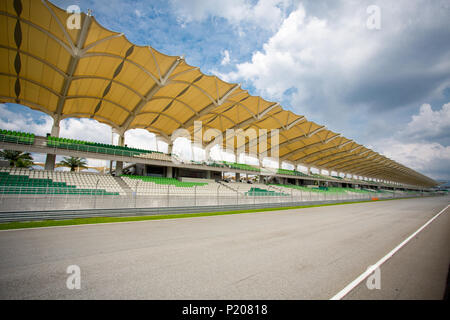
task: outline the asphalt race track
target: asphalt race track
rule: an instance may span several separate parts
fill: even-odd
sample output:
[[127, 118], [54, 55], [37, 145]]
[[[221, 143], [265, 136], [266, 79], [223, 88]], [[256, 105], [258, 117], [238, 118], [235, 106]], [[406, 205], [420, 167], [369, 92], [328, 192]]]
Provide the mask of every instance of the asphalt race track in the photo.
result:
[[[177, 219], [4, 231], [0, 231], [0, 299], [329, 299], [335, 295], [449, 204], [449, 197], [397, 200], [257, 213]], [[347, 294], [343, 299], [443, 299], [450, 258], [450, 207], [437, 218], [380, 267], [381, 289], [368, 290], [365, 280]], [[66, 283], [69, 274], [65, 272], [69, 265], [78, 265], [81, 271], [81, 289], [68, 290]]]

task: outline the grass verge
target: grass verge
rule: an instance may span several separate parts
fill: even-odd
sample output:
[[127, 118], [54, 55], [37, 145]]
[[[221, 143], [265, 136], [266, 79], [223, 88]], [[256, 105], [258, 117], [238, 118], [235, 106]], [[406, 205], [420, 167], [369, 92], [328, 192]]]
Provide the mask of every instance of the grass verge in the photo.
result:
[[[239, 214], [259, 212], [278, 211], [296, 209], [330, 206], [350, 204], [370, 202], [375, 202], [371, 200], [363, 200], [365, 201], [360, 201], [326, 204], [311, 205], [287, 207], [254, 209], [232, 211], [214, 212], [179, 214], [154, 215], [146, 216], [113, 217], [75, 218], [77, 219], [63, 220], [50, 220], [21, 222], [16, 222], [0, 223], [0, 230], [49, 227], [58, 226], [68, 226], [75, 225], [94, 224], [139, 221], [173, 219], [211, 216]], [[405, 199], [406, 198], [398, 198], [394, 199], [381, 199], [376, 201], [385, 201]]]

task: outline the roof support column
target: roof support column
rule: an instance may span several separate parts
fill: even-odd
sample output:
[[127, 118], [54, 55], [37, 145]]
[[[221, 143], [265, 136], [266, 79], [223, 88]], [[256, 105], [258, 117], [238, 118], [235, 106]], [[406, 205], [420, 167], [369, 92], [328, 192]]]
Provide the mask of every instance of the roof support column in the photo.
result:
[[[55, 167], [56, 158], [56, 154], [47, 154], [46, 157], [45, 165], [44, 169], [47, 170], [53, 171]], [[55, 137], [59, 137], [60, 129], [60, 119], [58, 116], [54, 116], [53, 119], [53, 124], [51, 130], [51, 136]]]
[[[116, 161], [116, 176], [121, 176], [123, 171], [123, 161]], [[125, 141], [124, 132], [119, 134], [118, 145], [119, 146], [125, 146]]]
[[55, 117], [54, 120], [51, 130], [51, 136], [55, 137], [59, 137], [60, 131], [60, 121], [58, 117]]
[[48, 154], [46, 155], [45, 170], [48, 170], [53, 171], [55, 167], [56, 158], [56, 154]]
[[163, 142], [167, 144], [168, 148], [167, 150], [167, 154], [171, 154], [173, 150], [173, 146], [174, 140], [169, 139], [160, 135], [155, 135], [156, 145], [156, 151], [160, 151], [159, 145], [158, 147], [159, 142]]

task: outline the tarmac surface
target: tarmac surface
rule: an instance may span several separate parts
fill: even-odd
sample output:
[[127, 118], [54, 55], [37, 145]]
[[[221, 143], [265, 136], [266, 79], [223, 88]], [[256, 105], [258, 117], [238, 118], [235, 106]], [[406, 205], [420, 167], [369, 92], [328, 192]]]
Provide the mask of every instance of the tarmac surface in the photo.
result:
[[[329, 299], [345, 287], [433, 217], [450, 203], [450, 197], [433, 197], [320, 207], [256, 213], [163, 220], [0, 231], [0, 299]], [[380, 267], [380, 289], [369, 290], [365, 280], [347, 294], [343, 299], [443, 299], [450, 259], [450, 207]], [[67, 289], [66, 281], [71, 275], [66, 272], [70, 265], [80, 266], [80, 289]]]

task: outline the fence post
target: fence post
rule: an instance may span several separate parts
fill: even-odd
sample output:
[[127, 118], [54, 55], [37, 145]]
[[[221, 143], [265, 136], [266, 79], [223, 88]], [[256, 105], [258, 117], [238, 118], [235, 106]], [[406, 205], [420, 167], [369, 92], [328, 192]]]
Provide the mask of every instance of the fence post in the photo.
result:
[[[78, 191], [78, 204], [82, 203], [81, 202], [81, 193], [82, 192]], [[78, 208], [80, 209], [80, 204]]]
[[220, 205], [219, 196], [220, 183], [217, 188], [217, 205]]
[[96, 209], [97, 195], [97, 191], [99, 180], [100, 179], [97, 179], [95, 188], [94, 199], [94, 209]]
[[167, 207], [171, 206], [170, 205], [170, 185], [167, 185]]
[[135, 198], [134, 205], [135, 209], [137, 206], [137, 200], [138, 190], [138, 186], [140, 182], [140, 181], [138, 178], [135, 189], [135, 193], [134, 198]]
[[52, 188], [52, 202], [55, 206], [55, 195], [57, 190], [55, 189], [57, 188]]

